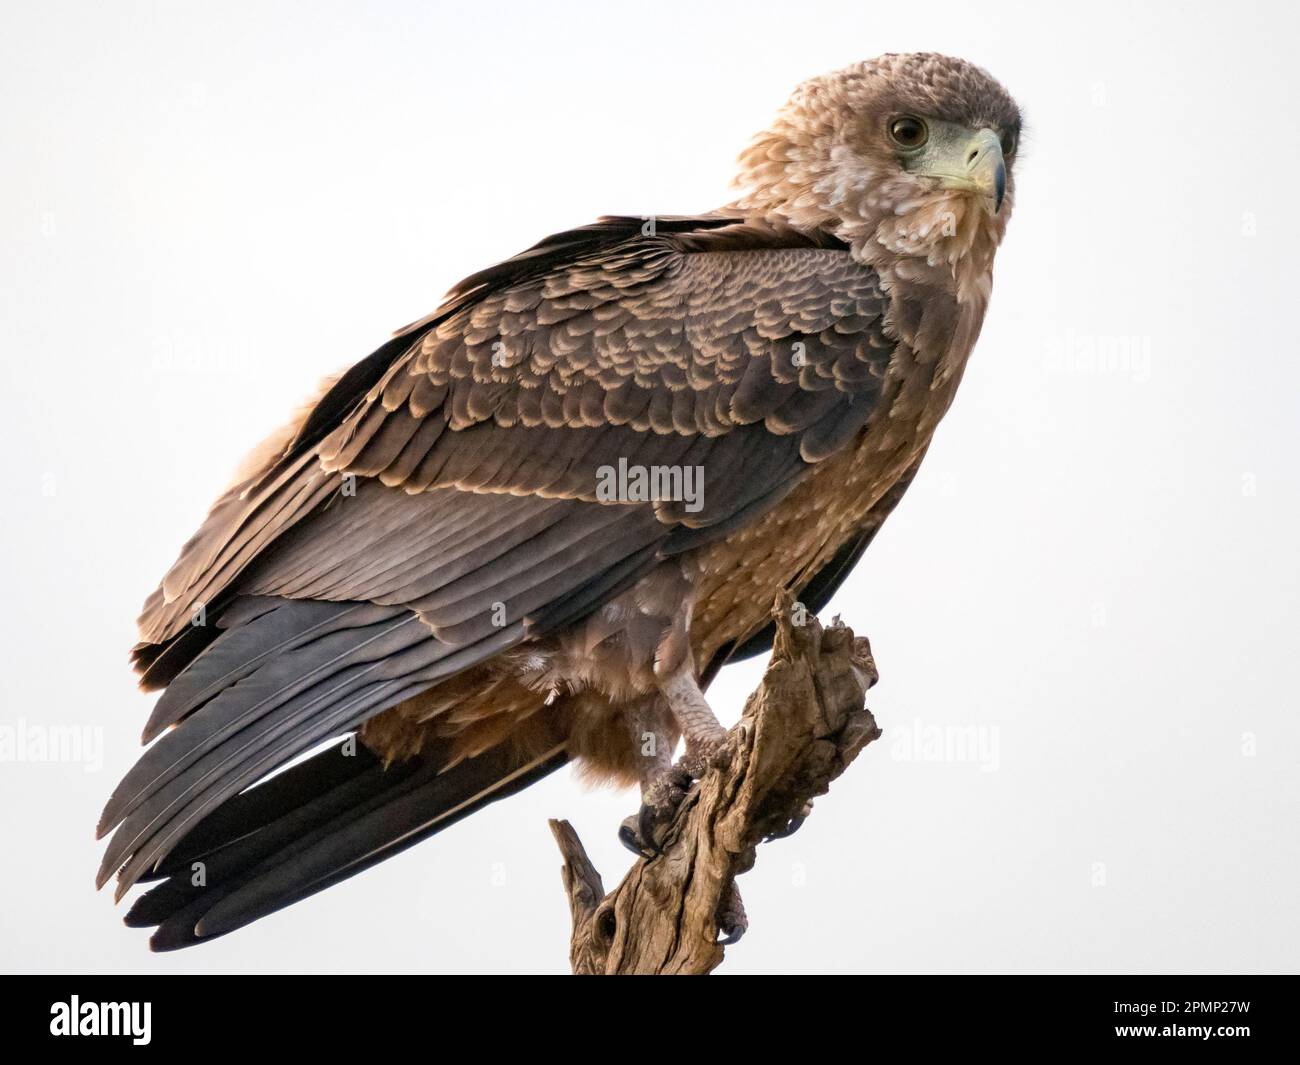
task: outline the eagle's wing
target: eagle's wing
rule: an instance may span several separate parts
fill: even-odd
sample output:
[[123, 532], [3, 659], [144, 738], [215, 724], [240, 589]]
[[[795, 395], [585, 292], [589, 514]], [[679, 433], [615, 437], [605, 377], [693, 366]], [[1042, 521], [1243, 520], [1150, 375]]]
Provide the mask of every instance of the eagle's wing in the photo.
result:
[[[137, 656], [148, 682], [170, 685], [154, 712], [146, 736], [175, 724], [123, 780], [106, 808], [100, 832], [117, 827], [100, 875], [121, 868], [119, 893], [161, 861], [192, 827], [238, 792], [303, 752], [429, 686], [535, 635], [559, 628], [619, 594], [663, 558], [728, 534], [776, 503], [809, 467], [849, 440], [875, 411], [892, 346], [883, 329], [885, 302], [876, 278], [840, 248], [784, 230], [707, 219], [662, 221], [647, 235], [640, 220], [613, 220], [557, 237], [460, 285], [440, 312], [401, 335], [344, 375], [305, 421], [291, 447], [221, 500], [145, 608]], [[703, 508], [688, 512], [681, 501], [612, 504], [597, 499], [598, 470], [626, 463], [704, 467]], [[199, 604], [217, 621], [195, 636], [190, 620]]]

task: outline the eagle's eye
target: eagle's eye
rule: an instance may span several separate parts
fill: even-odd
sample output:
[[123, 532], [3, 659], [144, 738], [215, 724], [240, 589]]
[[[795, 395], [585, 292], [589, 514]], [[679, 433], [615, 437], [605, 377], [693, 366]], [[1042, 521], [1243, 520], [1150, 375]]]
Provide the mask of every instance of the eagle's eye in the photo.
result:
[[919, 148], [925, 144], [928, 138], [928, 130], [926, 124], [920, 119], [913, 116], [901, 116], [890, 122], [889, 133], [896, 145], [906, 150], [913, 150]]
[[1009, 158], [1015, 151], [1017, 146], [1018, 138], [1017, 132], [1013, 129], [1007, 129], [1002, 132], [1000, 138], [1000, 146], [1004, 158]]

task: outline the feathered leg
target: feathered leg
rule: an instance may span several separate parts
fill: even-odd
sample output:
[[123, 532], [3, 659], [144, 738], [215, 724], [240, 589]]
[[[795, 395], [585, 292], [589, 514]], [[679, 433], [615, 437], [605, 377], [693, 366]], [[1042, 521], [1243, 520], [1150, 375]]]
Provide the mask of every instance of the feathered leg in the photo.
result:
[[688, 660], [684, 667], [660, 681], [661, 690], [685, 739], [685, 755], [680, 764], [693, 777], [700, 777], [708, 768], [727, 764], [730, 753], [728, 734], [712, 711], [696, 678], [693, 663]]
[[648, 857], [660, 852], [663, 831], [672, 820], [691, 783], [691, 776], [671, 762], [678, 732], [673, 726], [671, 711], [666, 701], [659, 697], [649, 697], [636, 704], [629, 715], [629, 724], [639, 759], [642, 805], [638, 813], [626, 819], [619, 829], [619, 840], [635, 853]]
[[701, 688], [689, 637], [690, 615], [693, 602], [684, 601], [657, 646], [653, 671], [656, 685], [667, 703], [685, 742], [685, 756], [680, 765], [694, 777], [700, 777], [709, 767], [725, 765], [729, 759], [728, 733], [722, 726], [709, 705]]

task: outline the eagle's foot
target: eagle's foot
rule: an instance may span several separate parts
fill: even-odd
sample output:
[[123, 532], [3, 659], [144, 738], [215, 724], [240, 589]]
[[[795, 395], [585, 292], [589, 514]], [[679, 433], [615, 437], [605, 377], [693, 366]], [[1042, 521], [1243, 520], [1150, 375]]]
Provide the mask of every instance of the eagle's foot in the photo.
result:
[[651, 809], [665, 809], [675, 813], [693, 780], [677, 766], [670, 765], [654, 772], [643, 793], [643, 807]]
[[719, 726], [715, 726], [716, 730], [709, 730], [701, 736], [687, 736], [684, 754], [677, 766], [694, 779], [699, 779], [711, 768], [724, 768], [730, 763], [735, 747], [731, 734], [724, 730]]
[[717, 944], [725, 946], [738, 942], [748, 929], [748, 920], [737, 885], [733, 880], [727, 897], [720, 908], [716, 917], [720, 938]]
[[625, 819], [619, 830], [619, 838], [625, 847], [643, 857], [652, 858], [661, 852], [666, 832], [692, 783], [692, 778], [678, 766], [669, 765], [655, 771], [644, 788], [642, 805], [638, 813]]

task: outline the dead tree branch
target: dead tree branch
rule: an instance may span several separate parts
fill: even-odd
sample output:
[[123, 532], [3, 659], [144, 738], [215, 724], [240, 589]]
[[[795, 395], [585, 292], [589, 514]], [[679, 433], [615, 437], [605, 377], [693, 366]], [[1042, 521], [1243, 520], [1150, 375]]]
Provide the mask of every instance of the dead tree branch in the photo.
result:
[[825, 630], [813, 616], [802, 625], [792, 623], [793, 602], [784, 598], [773, 608], [777, 627], [771, 659], [761, 684], [745, 703], [735, 754], [726, 768], [711, 771], [689, 791], [667, 833], [661, 855], [637, 861], [619, 886], [608, 894], [571, 824], [553, 820], [549, 823], [564, 858], [562, 875], [572, 914], [571, 963], [574, 974], [707, 974], [724, 959], [718, 927], [733, 922], [739, 901], [734, 878], [753, 867], [757, 845], [803, 819], [813, 798], [823, 794], [865, 745], [881, 735], [863, 697], [878, 677], [868, 642], [836, 620]]

